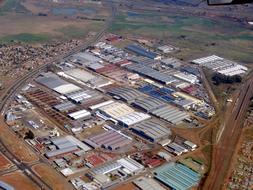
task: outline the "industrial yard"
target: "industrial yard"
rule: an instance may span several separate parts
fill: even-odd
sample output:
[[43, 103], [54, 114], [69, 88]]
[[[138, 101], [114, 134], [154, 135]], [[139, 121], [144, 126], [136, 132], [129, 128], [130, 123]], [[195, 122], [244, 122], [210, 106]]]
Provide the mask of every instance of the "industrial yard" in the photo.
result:
[[[11, 73], [10, 79], [0, 83], [1, 98], [0, 111], [0, 189], [15, 190], [13, 189], [32, 190], [42, 189], [49, 190], [125, 190], [165, 190], [214, 189], [247, 190], [252, 188], [252, 149], [253, 145], [252, 132], [253, 117], [252, 104], [253, 91], [252, 84], [252, 69], [248, 64], [212, 51], [203, 52], [196, 56], [182, 58], [179, 54], [185, 54], [185, 47], [157, 39], [152, 39], [146, 35], [127, 35], [121, 32], [117, 33], [113, 25], [115, 17], [117, 23], [122, 13], [117, 11], [128, 4], [83, 0], [87, 8], [78, 7], [80, 2], [57, 1], [41, 2], [37, 8], [35, 1], [30, 0], [17, 4], [36, 16], [62, 19], [67, 13], [66, 26], [71, 19], [75, 22], [99, 22], [106, 24], [101, 31], [87, 34], [78, 39], [59, 42], [55, 46], [51, 44], [34, 46], [15, 43], [1, 46], [0, 61], [3, 73]], [[224, 92], [225, 102], [218, 101], [213, 87], [230, 83], [232, 90]], [[218, 77], [221, 83], [209, 80]], [[13, 67], [14, 63], [22, 67]], [[59, 10], [59, 5], [64, 7]], [[159, 10], [163, 11], [163, 5]]]
[[[171, 188], [176, 189], [186, 189], [197, 187], [208, 170], [208, 166], [199, 160], [198, 156], [194, 158], [194, 151], [198, 152], [203, 148], [200, 141], [194, 137], [193, 132], [204, 130], [215, 114], [214, 105], [202, 81], [200, 67], [208, 67], [212, 72], [230, 76], [235, 75], [245, 76], [249, 68], [215, 55], [187, 62], [169, 56], [158, 48], [151, 49], [137, 41], [131, 41], [115, 34], [107, 34], [98, 42], [84, 50], [72, 55], [57, 64], [53, 70], [44, 70], [22, 88], [5, 112], [5, 120], [11, 130], [15, 132], [33, 151], [45, 163], [41, 165], [36, 165], [32, 168], [45, 181], [47, 185], [54, 186], [52, 180], [43, 175], [48, 163], [57, 171], [51, 171], [55, 179], [63, 178], [70, 187], [76, 189], [84, 189], [119, 188], [119, 184], [131, 181], [130, 185], [138, 189], [146, 189], [145, 183], [161, 189]], [[132, 43], [122, 48], [116, 44], [125, 40]], [[59, 184], [55, 184], [54, 189], [62, 189]], [[179, 130], [185, 130], [184, 134]]]

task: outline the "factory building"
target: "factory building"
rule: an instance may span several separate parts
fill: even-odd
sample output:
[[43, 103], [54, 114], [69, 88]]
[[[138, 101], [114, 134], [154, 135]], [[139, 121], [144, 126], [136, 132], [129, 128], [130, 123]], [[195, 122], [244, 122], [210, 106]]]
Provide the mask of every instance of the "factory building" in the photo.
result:
[[181, 92], [176, 92], [172, 94], [174, 95], [172, 96], [179, 97], [180, 97], [186, 100], [190, 100], [191, 101], [195, 103], [193, 104], [199, 105], [203, 105], [205, 103], [204, 100], [201, 100], [185, 93]]
[[90, 150], [90, 147], [89, 147], [74, 137], [70, 135], [62, 137], [61, 137], [50, 139], [50, 140], [52, 144], [55, 148], [52, 150], [45, 153], [45, 156], [50, 159], [53, 158], [57, 157], [62, 156], [65, 154], [72, 153], [80, 150], [81, 149], [86, 152]]
[[97, 62], [102, 62], [102, 59], [99, 58], [95, 56], [88, 52], [82, 52], [75, 54], [72, 56], [72, 60], [73, 62], [83, 66], [86, 66], [92, 63]]
[[179, 81], [176, 78], [167, 74], [159, 72], [160, 71], [155, 70], [150, 67], [146, 66], [143, 64], [139, 64], [134, 63], [124, 67], [128, 69], [129, 70], [135, 72], [139, 74], [150, 78], [155, 80], [159, 82], [168, 85], [166, 84], [171, 84], [173, 82]]
[[54, 106], [54, 110], [55, 109], [60, 112], [66, 112], [66, 111], [74, 109], [76, 106], [76, 105], [70, 102], [65, 102], [58, 104]]
[[192, 61], [192, 63], [197, 64], [199, 65], [213, 70], [213, 71], [226, 76], [232, 76], [245, 74], [247, 72], [248, 68], [235, 62], [225, 59], [215, 55], [211, 55], [213, 56], [210, 56], [198, 59]]
[[183, 122], [183, 120], [188, 119], [190, 118], [189, 114], [185, 112], [178, 110], [178, 109], [171, 106], [166, 106], [161, 108], [160, 108], [153, 111], [151, 113], [156, 116], [169, 122], [173, 124], [179, 124]]
[[81, 84], [88, 86], [92, 88], [98, 88], [106, 86], [112, 84], [111, 81], [103, 77], [94, 75], [89, 72], [86, 71], [82, 69], [72, 69], [62, 72], [58, 72], [57, 74], [64, 77], [75, 81]]
[[136, 186], [142, 190], [167, 190], [163, 187], [153, 179], [151, 178], [144, 177], [140, 177], [136, 179], [133, 182]]
[[149, 51], [146, 49], [142, 47], [135, 45], [128, 45], [126, 48], [127, 50], [136, 54], [139, 56], [147, 57], [151, 59], [162, 59], [160, 58], [162, 57], [157, 54], [153, 52]]
[[51, 89], [60, 94], [64, 94], [63, 95], [77, 91], [82, 89], [81, 88], [73, 84], [67, 82], [63, 80], [56, 75], [52, 73], [46, 73], [44, 74], [39, 76], [35, 81], [42, 85], [47, 87], [47, 88]]
[[178, 68], [182, 65], [182, 63], [179, 59], [173, 58], [166, 58], [161, 60], [161, 64], [167, 66], [171, 68], [175, 68], [173, 69]]
[[116, 161], [111, 162], [107, 163], [102, 166], [96, 168], [92, 170], [92, 174], [96, 175], [99, 174], [104, 174], [104, 175], [116, 170], [120, 170], [119, 169], [127, 174], [136, 174], [142, 171], [143, 171], [144, 168], [145, 167], [134, 160], [128, 157], [124, 157], [126, 158], [122, 158]]
[[69, 117], [74, 120], [86, 120], [90, 118], [91, 118], [91, 113], [84, 109], [82, 110], [81, 110], [74, 112], [68, 114]]
[[183, 154], [184, 153], [188, 152], [188, 149], [174, 142], [167, 145], [167, 146], [170, 152], [173, 153], [173, 154], [178, 156]]
[[143, 98], [138, 98], [134, 101], [132, 105], [137, 108], [141, 109], [149, 113], [150, 112], [151, 112], [156, 109], [160, 108], [166, 105], [166, 103], [158, 99], [151, 97], [141, 97]]
[[162, 183], [170, 188], [177, 190], [186, 190], [190, 189], [195, 186], [197, 186], [199, 182], [201, 177], [200, 175], [189, 168], [181, 164], [177, 164], [172, 162], [158, 168], [154, 171], [155, 177], [158, 181], [162, 182]]
[[116, 96], [117, 97], [124, 101], [128, 102], [129, 103], [133, 102], [136, 98], [143, 96], [143, 95], [144, 94], [139, 91], [135, 89], [131, 88], [123, 87], [118, 87], [120, 88], [115, 88], [109, 91], [108, 94], [112, 96]]
[[107, 117], [112, 118], [117, 120], [119, 125], [121, 125], [125, 127], [128, 127], [135, 124], [150, 118], [151, 117], [150, 115], [139, 112], [134, 111], [134, 110], [125, 104], [117, 102], [115, 102], [113, 103], [99, 108], [99, 110], [100, 112]]
[[171, 135], [171, 130], [168, 128], [167, 128], [161, 124], [160, 123], [160, 122], [153, 120], [149, 120], [142, 122], [130, 128], [130, 130], [137, 134], [138, 135], [152, 142], [157, 142], [165, 138], [166, 138]]
[[123, 147], [125, 147], [131, 144], [131, 138], [125, 135], [120, 132], [110, 130], [103, 133], [92, 137], [84, 141], [88, 144], [94, 148], [100, 147], [111, 150], [117, 150]]
[[184, 81], [188, 82], [192, 84], [195, 84], [199, 82], [198, 78], [196, 78], [198, 77], [194, 75], [181, 72], [177, 72], [174, 74], [174, 78], [175, 77]]
[[92, 111], [94, 111], [100, 108], [111, 104], [115, 102], [113, 100], [109, 100], [95, 105], [93, 105], [88, 108]]
[[94, 100], [102, 98], [102, 95], [95, 91], [91, 90], [77, 90], [79, 91], [75, 91], [70, 93], [65, 94], [66, 97], [71, 101], [75, 103], [84, 103], [91, 100]]

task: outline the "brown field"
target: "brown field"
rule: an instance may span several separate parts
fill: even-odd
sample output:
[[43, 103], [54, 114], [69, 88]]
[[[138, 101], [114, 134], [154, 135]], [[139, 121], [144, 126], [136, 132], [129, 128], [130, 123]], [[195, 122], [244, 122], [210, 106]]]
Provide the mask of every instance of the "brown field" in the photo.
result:
[[8, 126], [4, 123], [3, 118], [0, 118], [0, 137], [4, 144], [8, 147], [11, 152], [15, 154], [18, 158], [24, 162], [32, 162], [38, 160], [38, 158], [34, 152], [32, 152], [32, 150], [28, 148], [28, 146], [24, 144], [24, 142], [13, 134], [8, 128]]
[[12, 186], [13, 187], [17, 190], [39, 190], [40, 188], [35, 184], [21, 172], [19, 171], [17, 171], [15, 172], [1, 176], [0, 175], [0, 180], [5, 182]]
[[48, 166], [44, 164], [39, 164], [34, 166], [33, 165], [33, 169], [41, 178], [41, 179], [55, 190], [69, 190], [73, 189], [73, 188], [70, 183], [68, 183], [64, 177], [56, 171]]
[[0, 170], [5, 169], [6, 169], [12, 165], [12, 164], [1, 152], [0, 155]]
[[68, 19], [68, 20], [61, 19], [63, 18], [51, 17], [50, 19], [47, 17], [40, 17], [36, 16], [32, 17], [27, 15], [19, 15], [13, 14], [15, 15], [11, 15], [1, 16], [0, 22], [0, 26], [5, 26], [0, 28], [0, 37], [25, 33], [33, 34], [37, 34], [55, 37], [64, 37], [64, 33], [66, 29], [66, 28], [79, 30], [77, 31], [84, 34], [89, 32], [87, 31], [89, 30], [96, 29], [96, 25], [97, 26], [99, 27], [101, 23], [99, 22], [92, 21], [72, 20]]

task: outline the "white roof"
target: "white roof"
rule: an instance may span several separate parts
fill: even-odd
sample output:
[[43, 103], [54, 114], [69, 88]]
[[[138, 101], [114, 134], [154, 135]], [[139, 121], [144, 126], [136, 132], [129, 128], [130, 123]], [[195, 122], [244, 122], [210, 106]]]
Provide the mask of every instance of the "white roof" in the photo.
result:
[[139, 112], [133, 112], [131, 113], [130, 113], [121, 117], [118, 118], [118, 120], [125, 124], [129, 126], [132, 125], [133, 125], [140, 122], [145, 120], [151, 118], [151, 116], [147, 114]]
[[115, 102], [113, 100], [109, 100], [95, 105], [90, 106], [89, 108], [92, 110], [98, 109], [104, 106], [109, 105]]
[[81, 90], [81, 88], [73, 84], [69, 83], [69, 84], [62, 85], [55, 88], [53, 90], [61, 94], [65, 94], [80, 90]]
[[134, 160], [130, 158], [123, 158], [116, 161], [122, 166], [128, 170], [132, 173], [142, 170], [145, 167]]
[[90, 112], [86, 111], [88, 110], [83, 109], [83, 110], [78, 111], [68, 114], [69, 116], [70, 117], [76, 120], [82, 118], [86, 117], [91, 115]]

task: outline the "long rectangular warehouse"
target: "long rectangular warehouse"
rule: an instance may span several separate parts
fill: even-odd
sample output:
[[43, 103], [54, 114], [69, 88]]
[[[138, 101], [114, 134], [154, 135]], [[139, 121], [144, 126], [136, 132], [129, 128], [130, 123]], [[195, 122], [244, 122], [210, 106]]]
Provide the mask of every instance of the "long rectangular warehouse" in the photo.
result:
[[201, 177], [200, 175], [189, 168], [181, 164], [177, 164], [172, 162], [158, 168], [154, 171], [155, 177], [155, 178], [170, 188], [177, 190], [188, 190], [195, 186], [197, 186], [199, 182]]
[[144, 177], [140, 177], [136, 179], [133, 182], [134, 184], [142, 190], [167, 190], [163, 187], [153, 179], [151, 178]]
[[178, 110], [178, 109], [171, 106], [166, 106], [155, 110], [151, 112], [152, 114], [169, 122], [176, 125], [181, 123], [185, 119], [189, 119], [189, 117], [190, 117], [188, 113]]
[[129, 51], [133, 52], [138, 55], [145, 57], [147, 57], [151, 59], [159, 59], [160, 56], [157, 54], [153, 52], [151, 52], [144, 48], [136, 45], [129, 45], [125, 48]]
[[91, 113], [84, 109], [82, 110], [81, 110], [68, 114], [69, 117], [75, 120], [82, 119], [89, 119], [91, 117]]
[[130, 140], [130, 136], [128, 139], [127, 137], [123, 135], [118, 132], [111, 130], [98, 135], [92, 137], [85, 141], [87, 143], [93, 145], [91, 146], [95, 145], [95, 147], [100, 147], [105, 148], [111, 150], [117, 150], [123, 147], [130, 145], [132, 141]]
[[171, 136], [171, 130], [168, 128], [167, 128], [161, 124], [160, 123], [160, 122], [153, 120], [149, 120], [142, 122], [130, 128], [130, 130], [142, 137], [152, 142], [156, 142], [164, 138], [167, 138], [170, 134]]
[[132, 88], [122, 87], [118, 87], [120, 88], [115, 88], [109, 91], [108, 94], [113, 95], [111, 96], [116, 96], [121, 97], [119, 98], [129, 103], [133, 102], [136, 98], [143, 96], [144, 94], [137, 90]]
[[172, 84], [170, 83], [178, 81], [175, 77], [164, 73], [162, 73], [149, 67], [142, 64], [138, 64], [134, 63], [132, 64], [124, 66], [129, 70], [145, 76], [153, 79], [164, 84]]
[[36, 79], [36, 83], [37, 82], [42, 85], [57, 92], [57, 93], [65, 95], [65, 94], [74, 92], [80, 90], [81, 90], [81, 88], [75, 85], [70, 83], [63, 80], [53, 73], [44, 73]]
[[150, 112], [161, 107], [165, 106], [166, 104], [166, 103], [156, 98], [150, 97], [142, 97], [144, 98], [140, 98], [136, 99], [132, 105], [143, 110], [147, 112]]

